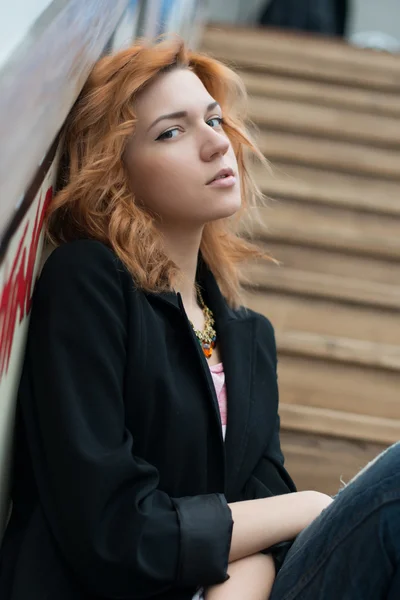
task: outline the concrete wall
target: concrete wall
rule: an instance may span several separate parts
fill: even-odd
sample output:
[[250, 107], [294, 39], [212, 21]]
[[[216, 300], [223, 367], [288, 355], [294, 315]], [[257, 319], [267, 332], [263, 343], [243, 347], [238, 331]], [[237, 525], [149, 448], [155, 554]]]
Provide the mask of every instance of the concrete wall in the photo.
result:
[[266, 0], [208, 0], [208, 12], [209, 20], [224, 23], [254, 23], [256, 20], [262, 8], [266, 4]]
[[54, 0], [4, 0], [0, 5], [0, 67], [18, 44], [22, 41], [30, 28], [35, 21]]
[[352, 34], [367, 31], [379, 31], [393, 36], [400, 41], [400, 0], [381, 0], [378, 2], [375, 0], [353, 0], [349, 24], [349, 34]]

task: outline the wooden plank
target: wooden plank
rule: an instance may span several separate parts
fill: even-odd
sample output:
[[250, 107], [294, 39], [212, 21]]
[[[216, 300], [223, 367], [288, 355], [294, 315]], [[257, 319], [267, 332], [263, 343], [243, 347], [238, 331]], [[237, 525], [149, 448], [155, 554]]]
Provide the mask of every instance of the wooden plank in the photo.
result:
[[371, 360], [371, 365], [353, 363], [349, 361], [337, 361], [334, 352], [329, 353], [329, 348], [325, 358], [307, 355], [310, 348], [299, 348], [297, 353], [286, 354], [280, 343], [280, 338], [278, 334], [278, 365], [280, 400], [284, 405], [305, 406], [333, 410], [356, 415], [361, 414], [369, 417], [400, 420], [400, 407], [398, 391], [400, 387], [400, 346], [397, 346], [397, 368], [390, 370], [379, 366], [379, 356], [365, 353]]
[[293, 478], [299, 490], [317, 490], [334, 496], [343, 486], [343, 482], [347, 483], [367, 464], [388, 446], [387, 445], [337, 439], [328, 437], [288, 431], [282, 429], [281, 434], [282, 447], [286, 460], [286, 467]]
[[360, 50], [352, 53], [352, 48], [344, 44], [326, 46], [321, 38], [315, 37], [311, 44], [303, 43], [307, 38], [294, 34], [276, 34], [269, 30], [264, 30], [257, 35], [255, 31], [247, 34], [239, 29], [231, 30], [219, 27], [207, 29], [204, 33], [202, 43], [203, 50], [232, 65], [261, 72], [270, 72], [288, 76], [344, 84], [354, 87], [363, 87], [394, 92], [400, 91], [400, 62], [396, 56], [388, 56], [384, 58], [377, 53]]
[[330, 301], [326, 299], [290, 295], [273, 291], [252, 293], [248, 291], [244, 293], [244, 302], [250, 308], [267, 316], [273, 323], [277, 331], [286, 332], [293, 330], [318, 334], [324, 336], [335, 336], [391, 345], [400, 345], [399, 311], [386, 310]]
[[[400, 220], [386, 215], [375, 216], [371, 214], [354, 211], [285, 200], [281, 202], [271, 202], [269, 206], [259, 208], [259, 214], [251, 213], [247, 219], [243, 221], [243, 228], [249, 222], [255, 238], [265, 241], [286, 241], [292, 244], [305, 243], [325, 248], [335, 248], [350, 252], [391, 259], [400, 260]], [[400, 275], [396, 282], [400, 282]]]
[[400, 116], [400, 105], [398, 93], [383, 92], [379, 90], [366, 90], [328, 83], [295, 79], [271, 74], [255, 73], [249, 70], [239, 69], [239, 73], [246, 86], [249, 95], [262, 96], [272, 98], [289, 99], [293, 101], [306, 102], [312, 105], [322, 105], [341, 108], [359, 113], [396, 117]]
[[273, 198], [302, 200], [366, 211], [390, 214], [400, 217], [400, 205], [399, 198], [400, 186], [399, 182], [352, 175], [343, 173], [336, 173], [299, 165], [284, 164], [274, 161], [272, 172], [257, 164], [252, 165], [252, 171], [258, 184], [265, 195]]
[[345, 412], [324, 408], [286, 404], [281, 402], [280, 411], [282, 427], [286, 430], [323, 435], [327, 435], [341, 439], [359, 440], [390, 445], [400, 440], [400, 419], [388, 419]]
[[309, 58], [336, 63], [356, 65], [380, 70], [385, 69], [393, 70], [398, 75], [400, 71], [399, 55], [386, 53], [377, 50], [360, 48], [336, 37], [323, 36], [303, 31], [297, 31], [261, 26], [251, 26], [231, 25], [227, 23], [216, 24], [210, 23], [206, 30], [206, 34], [225, 41], [228, 39], [235, 40], [239, 39], [258, 50], [272, 50], [277, 47], [286, 53], [294, 54], [299, 58]]
[[259, 263], [246, 266], [246, 279], [247, 285], [250, 289], [266, 291], [270, 290], [308, 297], [326, 298], [336, 302], [348, 302], [354, 304], [392, 309], [400, 311], [400, 276], [398, 285], [382, 284], [351, 278], [351, 279], [338, 275], [315, 273], [308, 271]]
[[249, 100], [249, 116], [256, 124], [269, 130], [285, 131], [321, 137], [374, 145], [378, 147], [400, 149], [400, 123], [398, 118], [358, 113], [339, 107], [312, 104], [302, 101], [294, 101], [282, 98], [277, 99], [260, 96], [252, 96]]
[[304, 243], [295, 245], [267, 239], [259, 245], [282, 264], [284, 268], [307, 270], [314, 273], [329, 274], [379, 283], [390, 284], [399, 280], [399, 261], [362, 255], [335, 247], [323, 248], [318, 246], [308, 245], [308, 240], [303, 240]]
[[[276, 334], [279, 353], [286, 356], [293, 356], [297, 359], [304, 358], [304, 360], [317, 359], [328, 362], [333, 369], [332, 363], [338, 363], [341, 369], [343, 364], [364, 367], [370, 369], [378, 369], [384, 372], [391, 371], [395, 373], [400, 373], [400, 346], [395, 344], [376, 343], [369, 340], [359, 340], [341, 336], [308, 332], [295, 330], [283, 331], [277, 330]], [[399, 396], [396, 389], [396, 398]]]
[[272, 132], [262, 131], [257, 137], [260, 148], [263, 153], [271, 162], [278, 161], [284, 164], [292, 164], [306, 166], [341, 173], [348, 173], [356, 175], [365, 175], [369, 177], [377, 177], [383, 179], [400, 180], [400, 153], [393, 150], [384, 149], [336, 140], [327, 140], [284, 132]]

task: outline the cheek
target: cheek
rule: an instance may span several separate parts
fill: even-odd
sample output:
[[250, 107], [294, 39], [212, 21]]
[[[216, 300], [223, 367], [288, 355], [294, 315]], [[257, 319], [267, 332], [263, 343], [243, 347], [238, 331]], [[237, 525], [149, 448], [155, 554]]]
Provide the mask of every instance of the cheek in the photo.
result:
[[163, 164], [158, 161], [156, 156], [152, 157], [142, 152], [138, 152], [131, 160], [129, 166], [129, 171], [132, 191], [136, 197], [142, 201], [145, 201], [147, 197], [153, 195], [159, 186], [163, 178]]
[[187, 196], [188, 191], [198, 184], [200, 179], [198, 170], [194, 169], [194, 162], [190, 157], [190, 152], [174, 152], [172, 148], [158, 156], [156, 152], [142, 154], [130, 163], [130, 176], [133, 193], [146, 205], [150, 208], [157, 209], [161, 207], [166, 208], [168, 204], [176, 204], [180, 196]]
[[146, 163], [138, 170], [138, 182], [139, 194], [144, 203], [151, 203], [152, 206], [162, 203], [176, 190], [181, 172], [179, 166], [169, 161], [157, 161], [153, 160], [150, 164]]

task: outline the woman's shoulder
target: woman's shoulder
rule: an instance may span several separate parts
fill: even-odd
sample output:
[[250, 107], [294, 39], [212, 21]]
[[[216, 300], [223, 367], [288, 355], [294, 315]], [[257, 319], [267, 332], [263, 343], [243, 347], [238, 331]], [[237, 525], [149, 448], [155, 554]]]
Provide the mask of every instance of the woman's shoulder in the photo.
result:
[[257, 344], [265, 349], [267, 353], [273, 356], [273, 360], [276, 361], [277, 348], [276, 347], [275, 330], [269, 318], [265, 315], [247, 308], [239, 309], [241, 318], [251, 319], [256, 325], [253, 331], [254, 331], [255, 340]]
[[63, 267], [72, 267], [80, 269], [87, 269], [98, 264], [106, 264], [119, 263], [119, 259], [111, 249], [102, 242], [92, 239], [80, 239], [61, 244], [48, 252], [48, 256], [44, 264], [43, 270], [45, 269]]
[[275, 335], [274, 328], [271, 322], [268, 317], [263, 314], [250, 309], [246, 307], [240, 307], [236, 312], [237, 316], [242, 319], [250, 319], [254, 320], [257, 324], [258, 328], [272, 336], [274, 339]]
[[65, 282], [85, 278], [120, 279], [122, 274], [126, 274], [126, 270], [119, 258], [108, 246], [99, 241], [91, 239], [81, 239], [64, 243], [46, 252], [47, 256], [41, 269], [40, 280], [59, 281]]
[[83, 302], [87, 302], [96, 297], [101, 296], [117, 300], [123, 297], [127, 291], [134, 287], [133, 280], [129, 275], [119, 258], [109, 247], [99, 241], [88, 239], [82, 239], [61, 244], [52, 250], [45, 260], [35, 287], [35, 299], [51, 297], [54, 301], [58, 298], [62, 303], [66, 297], [73, 298], [81, 297]]

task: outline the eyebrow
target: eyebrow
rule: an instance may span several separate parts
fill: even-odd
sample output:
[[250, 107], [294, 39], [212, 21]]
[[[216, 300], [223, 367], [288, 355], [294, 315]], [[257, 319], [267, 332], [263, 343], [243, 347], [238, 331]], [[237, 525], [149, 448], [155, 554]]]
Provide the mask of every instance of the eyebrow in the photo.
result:
[[[162, 120], [182, 118], [184, 118], [188, 116], [188, 112], [186, 111], [179, 111], [177, 112], [171, 113], [163, 115], [159, 117], [151, 124], [147, 130], [148, 132], [151, 129], [158, 123]], [[219, 107], [219, 103], [215, 101], [214, 101], [207, 106], [206, 111], [207, 112], [214, 109], [214, 108]]]

